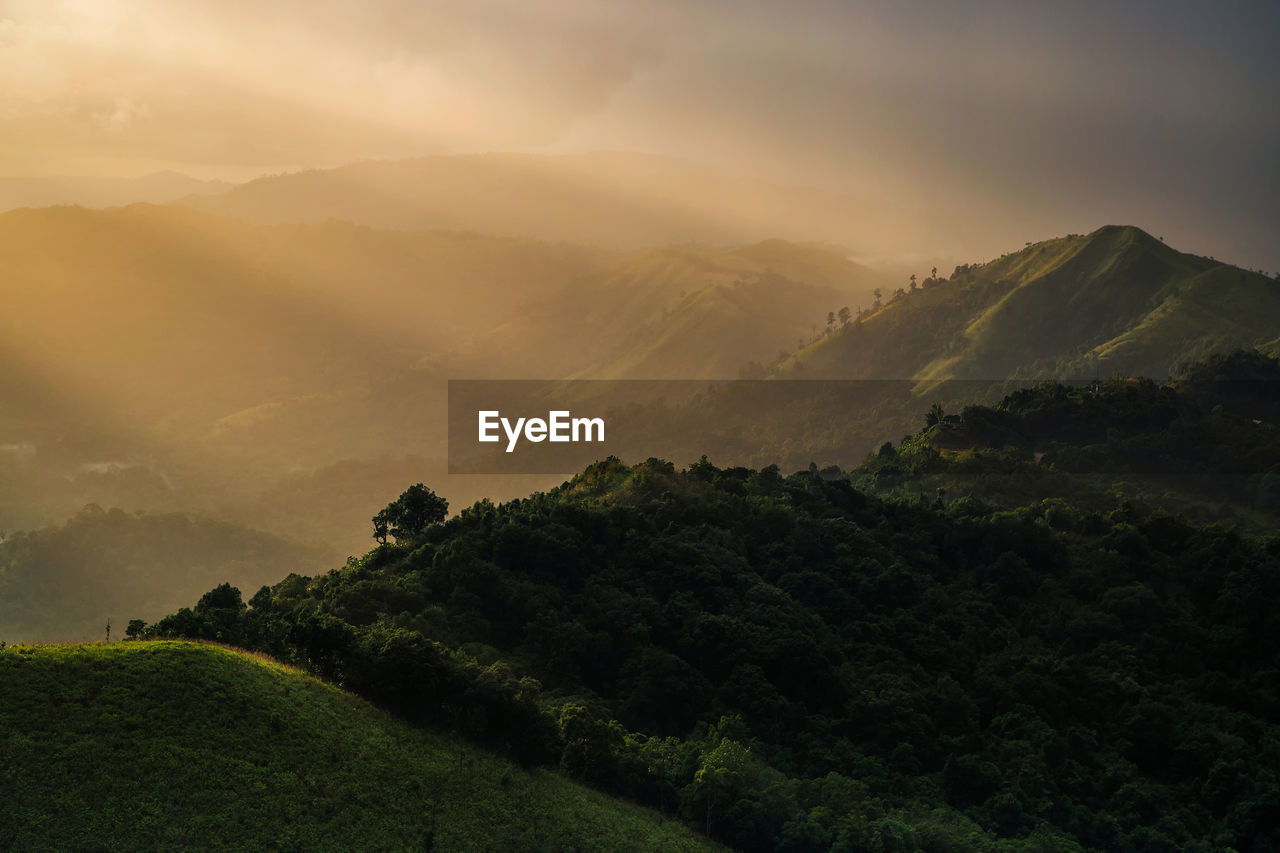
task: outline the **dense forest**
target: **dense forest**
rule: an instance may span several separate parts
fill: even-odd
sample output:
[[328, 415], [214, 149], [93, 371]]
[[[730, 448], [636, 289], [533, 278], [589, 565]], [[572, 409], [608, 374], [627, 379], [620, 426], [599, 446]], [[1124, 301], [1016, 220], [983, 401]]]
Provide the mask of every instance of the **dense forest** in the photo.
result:
[[[156, 624], [131, 623], [130, 635], [204, 637], [256, 649], [304, 667], [418, 722], [455, 728], [526, 763], [557, 763], [572, 776], [673, 812], [714, 838], [745, 850], [1280, 850], [1280, 672], [1272, 604], [1280, 594], [1280, 539], [1229, 524], [1193, 522], [1163, 507], [1158, 492], [1136, 501], [1086, 489], [1078, 502], [1069, 490], [1082, 473], [1177, 463], [1189, 474], [1239, 473], [1242, 483], [1223, 487], [1247, 512], [1274, 518], [1276, 361], [1239, 353], [1192, 366], [1170, 385], [1120, 379], [1085, 387], [1042, 385], [952, 419], [935, 409], [924, 432], [885, 447], [856, 471], [719, 468], [704, 459], [683, 469], [663, 460], [597, 462], [558, 488], [499, 505], [483, 501], [446, 520], [443, 502], [423, 486], [410, 488], [373, 521], [385, 543], [326, 576], [290, 576], [247, 600], [228, 584]], [[930, 494], [877, 494], [863, 484], [937, 475], [939, 466], [1005, 472], [1012, 465], [1059, 473], [1067, 491], [1014, 506], [953, 487]]]
[[924, 429], [880, 450], [851, 473], [858, 487], [886, 495], [933, 495], [940, 489], [954, 497], [975, 496], [1009, 507], [1066, 495], [1075, 506], [1102, 511], [1126, 498], [1177, 512], [1195, 522], [1232, 524], [1259, 535], [1274, 532], [1280, 509], [1280, 362], [1253, 351], [1236, 351], [1183, 366], [1167, 384], [1115, 375], [1110, 380], [1072, 383], [1046, 382], [1012, 392], [997, 405], [968, 405], [949, 415], [939, 404], [925, 417]]

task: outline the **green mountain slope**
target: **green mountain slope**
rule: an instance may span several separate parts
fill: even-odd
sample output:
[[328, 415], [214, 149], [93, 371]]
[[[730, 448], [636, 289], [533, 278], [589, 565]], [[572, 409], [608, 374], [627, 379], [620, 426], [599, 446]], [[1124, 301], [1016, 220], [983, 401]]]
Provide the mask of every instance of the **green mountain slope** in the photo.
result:
[[517, 850], [704, 850], [715, 846], [652, 812], [608, 798], [545, 770], [526, 771], [454, 738], [410, 727], [354, 696], [271, 661], [220, 648], [185, 643], [151, 642], [85, 646], [11, 647], [0, 651], [0, 748], [5, 796], [0, 799], [0, 849], [30, 851], [99, 850]]
[[1130, 375], [1167, 377], [1178, 364], [1237, 347], [1269, 346], [1280, 330], [1280, 282], [1200, 256], [1180, 253], [1135, 227], [1107, 226], [1089, 234], [1044, 241], [981, 266], [959, 267], [949, 280], [927, 279], [922, 288], [904, 293], [835, 335], [815, 343], [782, 367], [783, 373], [836, 378], [911, 378], [930, 381], [1050, 376], [1091, 378], [1120, 370]]

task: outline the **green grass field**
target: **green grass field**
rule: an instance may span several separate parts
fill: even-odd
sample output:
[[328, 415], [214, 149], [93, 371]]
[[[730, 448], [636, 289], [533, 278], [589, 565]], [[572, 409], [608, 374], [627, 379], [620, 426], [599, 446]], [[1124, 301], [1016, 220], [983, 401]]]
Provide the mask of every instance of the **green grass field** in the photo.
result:
[[224, 850], [718, 850], [669, 817], [608, 797], [547, 770], [527, 771], [454, 737], [409, 726], [363, 700], [278, 663], [233, 650], [185, 642], [130, 642], [92, 645], [13, 646], [0, 651], [0, 849], [29, 851]]

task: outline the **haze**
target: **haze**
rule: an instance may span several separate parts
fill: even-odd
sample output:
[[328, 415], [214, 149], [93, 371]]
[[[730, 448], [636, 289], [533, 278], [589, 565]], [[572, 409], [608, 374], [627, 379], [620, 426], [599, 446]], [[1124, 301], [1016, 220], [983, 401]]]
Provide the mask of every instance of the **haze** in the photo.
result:
[[150, 0], [39, 2], [1, 0], [0, 5], [0, 175], [137, 176], [169, 168], [203, 179], [247, 180], [259, 174], [437, 153], [638, 151], [671, 155], [744, 175], [825, 188], [891, 218], [897, 238], [859, 251], [981, 260], [1028, 240], [1129, 221], [1188, 249], [1268, 271], [1280, 270], [1280, 170], [1273, 153], [1280, 149], [1280, 54], [1274, 48], [1280, 13], [1275, 3], [1078, 3], [1051, 9], [988, 0], [972, 3], [755, 3], [407, 2], [231, 4], [204, 0], [175, 4]]

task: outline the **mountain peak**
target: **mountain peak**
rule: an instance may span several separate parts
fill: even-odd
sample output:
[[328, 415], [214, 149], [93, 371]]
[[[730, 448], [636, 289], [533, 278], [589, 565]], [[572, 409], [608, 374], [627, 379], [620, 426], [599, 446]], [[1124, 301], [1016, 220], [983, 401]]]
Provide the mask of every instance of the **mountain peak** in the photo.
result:
[[1114, 246], [1133, 245], [1149, 245], [1154, 246], [1163, 245], [1163, 240], [1157, 238], [1139, 227], [1132, 225], [1104, 225], [1088, 235], [1088, 239], [1105, 241]]
[[1138, 227], [1133, 225], [1128, 225], [1109, 224], [1100, 227], [1093, 232], [1089, 237], [1104, 236], [1112, 236], [1133, 237], [1139, 239], [1155, 239], [1149, 233]]

